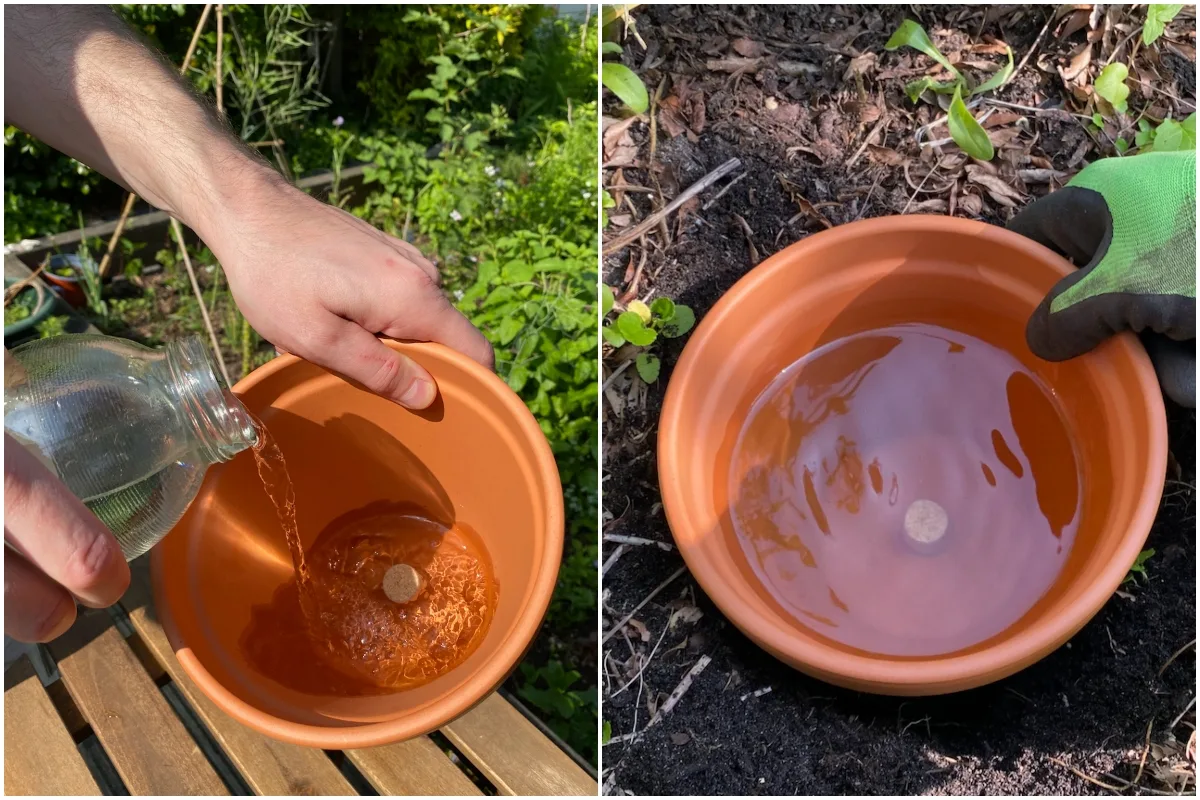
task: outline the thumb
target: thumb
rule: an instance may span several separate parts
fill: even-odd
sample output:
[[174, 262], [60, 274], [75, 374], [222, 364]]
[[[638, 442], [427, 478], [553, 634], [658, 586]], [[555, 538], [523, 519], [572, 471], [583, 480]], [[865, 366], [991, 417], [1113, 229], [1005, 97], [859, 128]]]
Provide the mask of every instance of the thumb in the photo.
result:
[[339, 320], [332, 341], [334, 346], [323, 348], [321, 356], [308, 359], [321, 366], [327, 368], [368, 390], [412, 410], [419, 410], [429, 407], [438, 395], [435, 382], [430, 374], [408, 357], [392, 349], [356, 323]]
[[1052, 309], [1057, 298], [1088, 275], [1096, 267], [1092, 265], [1062, 278], [1044, 298], [1031, 315], [1026, 328], [1027, 343], [1034, 354], [1047, 361], [1064, 361], [1089, 352], [1110, 336], [1130, 328], [1129, 319], [1130, 306], [1136, 303], [1136, 297], [1126, 294], [1103, 294], [1073, 303], [1057, 310]]

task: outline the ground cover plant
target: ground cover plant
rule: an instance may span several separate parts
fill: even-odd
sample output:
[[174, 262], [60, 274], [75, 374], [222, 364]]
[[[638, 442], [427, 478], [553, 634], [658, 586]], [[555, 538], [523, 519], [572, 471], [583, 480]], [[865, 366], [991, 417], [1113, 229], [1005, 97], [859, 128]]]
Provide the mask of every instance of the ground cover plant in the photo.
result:
[[[1153, 149], [1194, 147], [1195, 14], [1193, 6], [622, 6], [606, 11], [602, 58], [609, 65], [601, 114], [604, 216], [602, 281], [614, 300], [605, 331], [662, 298], [691, 309], [699, 325], [716, 301], [755, 264], [812, 233], [867, 217], [916, 213], [951, 215], [1002, 225], [1032, 200], [1062, 186], [1087, 163]], [[603, 347], [602, 685], [605, 794], [1170, 794], [1195, 791], [1195, 413], [1172, 405], [1167, 412], [1171, 455], [1162, 505], [1145, 550], [1116, 596], [1067, 646], [1013, 677], [978, 690], [942, 698], [880, 698], [845, 691], [803, 676], [762, 651], [728, 623], [686, 571], [663, 515], [654, 447], [664, 392], [689, 333], [649, 345], [660, 361], [651, 381], [637, 367], [645, 349], [607, 335]], [[734, 158], [738, 163], [721, 178], [691, 192]]]
[[[420, 247], [442, 270], [446, 291], [496, 346], [498, 372], [530, 407], [552, 445], [563, 481], [568, 513], [567, 542], [558, 586], [542, 631], [508, 688], [584, 757], [594, 763], [597, 704], [595, 680], [597, 391], [596, 334], [596, 15], [557, 18], [551, 8], [527, 5], [375, 6], [225, 5], [222, 50], [223, 102], [231, 128], [289, 178], [328, 173], [333, 179], [323, 198]], [[239, 314], [219, 264], [202, 242], [186, 241], [202, 298], [194, 293], [177, 242], [166, 232], [149, 244], [127, 236], [114, 251], [110, 282], [89, 287], [88, 317], [103, 331], [155, 345], [188, 333], [206, 333], [199, 303], [209, 312], [225, 366], [234, 380], [275, 356], [275, 350]], [[121, 214], [124, 190], [10, 126], [5, 135], [5, 243], [116, 219]], [[180, 63], [202, 12], [199, 5], [122, 5], [118, 11], [174, 63]], [[187, 77], [211, 102], [216, 92], [216, 26], [208, 20]], [[91, 238], [77, 253], [90, 265], [101, 259], [109, 242]], [[342, 177], [352, 168], [363, 173], [352, 188]], [[62, 322], [46, 321], [43, 335], [61, 332]], [[150, 210], [139, 200], [134, 213]]]

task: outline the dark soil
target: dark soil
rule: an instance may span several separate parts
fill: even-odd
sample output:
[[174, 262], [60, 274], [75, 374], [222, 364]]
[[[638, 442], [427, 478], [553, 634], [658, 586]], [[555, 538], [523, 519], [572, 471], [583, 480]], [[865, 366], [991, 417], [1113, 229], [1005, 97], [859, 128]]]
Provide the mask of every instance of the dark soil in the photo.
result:
[[[724, 618], [686, 571], [634, 616], [636, 621], [603, 644], [604, 718], [616, 738], [641, 729], [702, 655], [713, 659], [672, 711], [638, 740], [611, 742], [602, 749], [607, 794], [824, 794], [1071, 795], [1107, 793], [1062, 764], [1114, 785], [1137, 776], [1150, 723], [1154, 745], [1139, 783], [1160, 789], [1169, 764], [1188, 766], [1183, 751], [1195, 724], [1194, 712], [1182, 715], [1196, 692], [1195, 649], [1188, 649], [1159, 674], [1171, 655], [1196, 638], [1195, 412], [1171, 406], [1168, 421], [1173, 457], [1162, 507], [1147, 544], [1157, 552], [1146, 564], [1147, 577], [1125, 587], [1068, 645], [1010, 679], [972, 691], [939, 698], [883, 698], [842, 690], [804, 676], [764, 653]], [[649, 7], [635, 16], [649, 52], [625, 39], [625, 63], [642, 75], [652, 94], [664, 78], [663, 99], [698, 91], [705, 112], [701, 128], [672, 137], [660, 122], [654, 159], [649, 154], [647, 125], [629, 129], [639, 148], [636, 162], [622, 166], [626, 183], [655, 188], [662, 200], [634, 191], [609, 216], [630, 213], [635, 222], [731, 157], [741, 159], [746, 176], [708, 210], [696, 206], [682, 224], [671, 216], [669, 244], [656, 229], [644, 242], [606, 256], [604, 280], [622, 296], [646, 253], [636, 296], [669, 296], [694, 308], [698, 319], [754, 264], [738, 212], [751, 229], [760, 260], [822, 227], [809, 216], [790, 222], [801, 209], [777, 176], [790, 183], [833, 224], [904, 211], [925, 173], [912, 132], [931, 118], [902, 96], [907, 77], [880, 78], [878, 72], [930, 63], [911, 52], [884, 53], [883, 45], [909, 7]], [[660, 505], [654, 444], [663, 395], [685, 339], [661, 346], [662, 374], [650, 388], [621, 375], [605, 393], [605, 533], [673, 542]], [[1015, 123], [1014, 148], [998, 148], [1002, 176], [1028, 200], [1066, 182], [1024, 184], [1014, 170], [1041, 167], [1069, 173], [1112, 149], [1070, 118], [1037, 116]], [[946, 54], [994, 35], [1011, 45], [1018, 61], [1031, 47], [1052, 7], [922, 7], [918, 18]], [[676, 552], [628, 545], [604, 575], [605, 633], [684, 563]], [[880, 144], [908, 159], [915, 182], [868, 151], [848, 165], [875, 122], [861, 122], [858, 91], [843, 78], [852, 56], [879, 53], [877, 72], [863, 81], [866, 96], [892, 119]], [[732, 42], [741, 36], [762, 44], [779, 59], [814, 64], [819, 70], [793, 80], [768, 67], [737, 77], [708, 70], [708, 59], [733, 57]], [[1059, 77], [1037, 69], [1038, 54], [997, 97], [1020, 105], [1062, 104], [1065, 90]], [[1016, 211], [959, 176], [955, 214], [1003, 224]], [[1173, 75], [1194, 72], [1194, 52], [1183, 46], [1183, 67], [1173, 68], [1174, 52], [1158, 61], [1164, 89], [1194, 104], [1194, 85]], [[1087, 28], [1060, 41], [1053, 26], [1038, 50], [1052, 63], [1082, 42]], [[638, 671], [633, 652], [648, 654], [662, 640], [640, 678], [616, 693]], [[673, 612], [695, 604], [704, 615], [697, 621], [670, 620]], [[941, 199], [948, 203], [949, 188], [914, 200]], [[1131, 109], [1152, 104], [1133, 91]], [[617, 545], [606, 541], [602, 561], [611, 558]], [[610, 352], [607, 373], [624, 357]]]

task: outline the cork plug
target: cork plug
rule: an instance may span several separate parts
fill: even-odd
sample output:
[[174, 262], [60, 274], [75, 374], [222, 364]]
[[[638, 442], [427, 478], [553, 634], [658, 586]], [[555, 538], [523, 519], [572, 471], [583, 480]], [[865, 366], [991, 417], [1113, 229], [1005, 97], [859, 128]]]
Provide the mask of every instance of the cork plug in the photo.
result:
[[920, 499], [913, 502], [907, 510], [904, 519], [904, 529], [909, 542], [921, 549], [930, 547], [942, 539], [948, 529], [948, 515], [942, 506], [932, 500]]
[[401, 563], [394, 565], [388, 569], [384, 576], [382, 586], [385, 595], [393, 602], [398, 604], [407, 603], [416, 598], [425, 587], [425, 578], [417, 569], [410, 565]]

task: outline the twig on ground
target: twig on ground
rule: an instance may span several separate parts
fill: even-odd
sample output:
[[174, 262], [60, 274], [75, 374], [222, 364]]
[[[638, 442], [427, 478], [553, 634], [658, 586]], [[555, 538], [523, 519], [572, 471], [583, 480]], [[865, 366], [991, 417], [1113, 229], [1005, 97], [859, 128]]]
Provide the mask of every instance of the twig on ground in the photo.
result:
[[717, 202], [735, 185], [747, 176], [749, 172], [744, 172], [730, 180], [717, 194], [702, 206], [702, 210], [707, 211]]
[[938, 171], [940, 165], [935, 165], [933, 169], [924, 177], [920, 184], [910, 197], [901, 214], [906, 214], [916, 196], [921, 190], [929, 179], [931, 177]]
[[845, 164], [844, 168], [849, 171], [866, 150], [870, 142], [889, 120], [889, 116], [885, 113], [867, 135], [858, 149]]
[[741, 163], [738, 158], [731, 158], [686, 189], [662, 209], [651, 214], [633, 228], [605, 244], [604, 252], [612, 254], [626, 247], [657, 226], [659, 220], [668, 216], [688, 201], [739, 167]]
[[629, 613], [604, 635], [601, 642], [602, 644], [610, 639], [614, 634], [623, 629], [626, 624], [633, 618], [635, 614], [661, 592], [667, 586], [686, 571], [687, 567], [685, 565], [677, 569], [674, 573], [661, 583]]
[[1026, 65], [1039, 46], [1042, 40], [1058, 15], [1055, 6], [1049, 7], [1049, 15], [1046, 22], [1036, 38], [1030, 48], [1014, 70], [1002, 84], [996, 88], [1001, 88], [1011, 82], [1021, 71]]
[[1131, 783], [1135, 786], [1138, 784], [1142, 776], [1148, 755], [1150, 750], [1151, 736], [1153, 725], [1153, 720], [1152, 718], [1147, 727], [1145, 741], [1145, 745], [1142, 754], [1137, 772]]
[[1173, 730], [1183, 718], [1196, 704], [1196, 696], [1194, 695], [1187, 705], [1168, 726], [1168, 730]]
[[622, 544], [618, 546], [604, 563], [602, 567], [602, 575], [607, 574], [608, 571], [617, 560], [627, 551], [626, 545]]
[[[120, 239], [137, 197], [135, 193], [131, 192], [127, 196], [121, 214], [111, 235], [105, 252], [98, 266], [98, 274], [101, 279], [107, 276], [110, 266], [112, 256]], [[213, 5], [210, 3], [205, 5], [191, 39], [180, 68], [180, 74], [185, 75], [190, 67], [197, 45]]]
[[1090, 776], [1078, 769], [1063, 761], [1052, 756], [1049, 756], [1050, 761], [1067, 769], [1082, 779], [1093, 784], [1114, 792], [1121, 791], [1123, 787], [1105, 783], [1096, 778]]
[[602, 391], [607, 391], [619, 376], [635, 361], [632, 358], [628, 359], [615, 369], [605, 382], [602, 388]]
[[1129, 78], [1134, 82], [1152, 91], [1163, 95], [1177, 102], [1186, 105], [1195, 111], [1196, 105], [1191, 101], [1177, 96], [1170, 92], [1138, 79]]
[[750, 698], [758, 698], [771, 692], [774, 687], [768, 686], [761, 689], [748, 693], [742, 695], [739, 700], [743, 702]]
[[181, 255], [200, 309], [204, 324], [210, 337], [217, 363], [228, 387], [232, 387], [233, 383], [230, 379], [219, 343], [210, 319], [188, 252], [181, 225], [176, 219], [172, 218], [171, 225], [177, 241]]
[[1194, 637], [1190, 642], [1179, 648], [1176, 652], [1172, 654], [1159, 670], [1157, 674], [1160, 678], [1164, 674], [1166, 670], [1176, 659], [1190, 648], [1196, 647], [1196, 638]]
[[636, 537], [613, 534], [604, 534], [603, 540], [630, 545], [648, 545], [655, 546], [665, 551], [670, 551], [675, 548], [670, 544], [665, 542], [640, 537]]
[[640, 679], [645, 669], [652, 660], [670, 627], [669, 625], [664, 625], [663, 630], [654, 647], [635, 675], [624, 685], [610, 695], [610, 697], [614, 697], [620, 694], [636, 680]]
[[693, 682], [711, 662], [711, 658], [704, 654], [688, 672], [648, 723], [643, 733], [660, 721], [675, 707], [683, 696], [690, 688]]
[[753, 231], [743, 217], [735, 212], [731, 214], [738, 222], [744, 234], [750, 251], [751, 261], [752, 265], [757, 265], [761, 259], [753, 239]]

